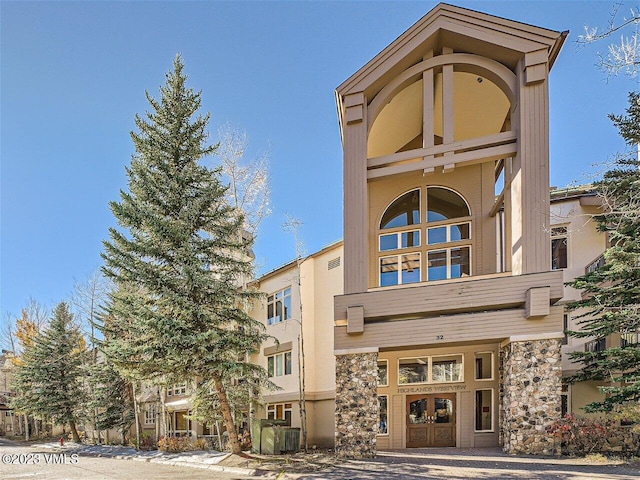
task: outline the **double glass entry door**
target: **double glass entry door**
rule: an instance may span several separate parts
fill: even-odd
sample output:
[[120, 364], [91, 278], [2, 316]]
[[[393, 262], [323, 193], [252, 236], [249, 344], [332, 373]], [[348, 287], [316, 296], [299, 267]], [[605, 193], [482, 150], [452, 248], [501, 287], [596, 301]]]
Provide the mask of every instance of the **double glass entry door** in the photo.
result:
[[406, 448], [421, 447], [447, 447], [456, 445], [455, 412], [455, 394], [445, 394], [411, 395], [406, 397], [406, 408], [407, 416], [406, 421], [407, 433]]

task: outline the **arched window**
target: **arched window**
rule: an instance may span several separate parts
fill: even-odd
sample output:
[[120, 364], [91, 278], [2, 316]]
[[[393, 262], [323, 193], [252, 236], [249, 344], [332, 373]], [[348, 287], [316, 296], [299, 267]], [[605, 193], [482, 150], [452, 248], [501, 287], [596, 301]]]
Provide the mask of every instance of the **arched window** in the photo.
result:
[[442, 187], [427, 187], [427, 221], [432, 222], [444, 220], [449, 220], [461, 217], [466, 217], [470, 215], [469, 208], [465, 200], [460, 195], [453, 191]]
[[420, 224], [420, 216], [419, 212], [420, 202], [420, 190], [414, 190], [400, 196], [387, 208], [381, 220], [380, 229], [386, 229], [411, 225]]
[[[378, 244], [379, 258], [379, 286], [385, 286], [456, 278], [471, 275], [471, 212], [469, 206], [463, 197], [451, 189], [433, 186], [425, 189], [415, 189], [400, 196], [389, 205], [383, 214], [379, 225]], [[425, 205], [421, 204], [421, 191], [426, 191]], [[424, 206], [425, 216], [419, 214]], [[426, 259], [426, 265], [422, 264], [422, 259]]]

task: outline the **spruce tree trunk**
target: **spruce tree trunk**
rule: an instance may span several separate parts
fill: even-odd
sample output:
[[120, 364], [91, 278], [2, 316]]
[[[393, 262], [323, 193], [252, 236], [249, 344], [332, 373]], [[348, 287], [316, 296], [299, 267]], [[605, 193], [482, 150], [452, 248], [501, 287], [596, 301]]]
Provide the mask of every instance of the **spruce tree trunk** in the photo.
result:
[[25, 441], [29, 441], [29, 420], [27, 415], [25, 413], [24, 418], [25, 427], [24, 431], [25, 437]]
[[241, 447], [235, 427], [231, 410], [224, 386], [218, 377], [214, 376], [213, 378], [221, 408], [224, 422], [227, 430], [232, 453], [237, 454], [243, 453]]
[[80, 442], [80, 438], [77, 429], [75, 421], [71, 420], [69, 423], [72, 435], [72, 438], [74, 442], [78, 443]]

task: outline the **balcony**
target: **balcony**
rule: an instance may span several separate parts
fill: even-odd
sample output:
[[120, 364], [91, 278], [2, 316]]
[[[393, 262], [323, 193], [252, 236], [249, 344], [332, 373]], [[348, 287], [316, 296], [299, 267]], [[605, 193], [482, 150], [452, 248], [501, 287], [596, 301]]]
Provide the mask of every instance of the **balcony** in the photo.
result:
[[421, 346], [460, 342], [534, 337], [542, 334], [563, 338], [563, 307], [551, 306], [563, 296], [563, 271], [551, 271], [524, 275], [497, 274], [393, 287], [372, 289], [367, 292], [336, 296], [334, 304], [335, 312], [334, 346], [336, 350], [359, 348], [394, 348], [400, 346]]
[[563, 295], [563, 271], [546, 272], [514, 276], [509, 273], [470, 277], [442, 281], [372, 289], [366, 292], [336, 296], [334, 317], [335, 321], [348, 320], [347, 309], [351, 306], [363, 306], [363, 317], [365, 321], [374, 321], [433, 316], [524, 307], [527, 301], [527, 290], [538, 287], [550, 287], [549, 298], [551, 303], [557, 302]]
[[603, 253], [591, 262], [585, 267], [585, 274], [589, 274], [604, 266], [606, 263], [606, 261]]

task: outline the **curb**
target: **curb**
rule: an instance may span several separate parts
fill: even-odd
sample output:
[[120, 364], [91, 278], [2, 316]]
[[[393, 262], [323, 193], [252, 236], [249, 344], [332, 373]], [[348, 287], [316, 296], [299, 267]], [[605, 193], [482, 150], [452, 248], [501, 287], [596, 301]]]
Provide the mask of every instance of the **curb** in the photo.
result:
[[247, 476], [256, 476], [267, 479], [281, 479], [294, 478], [280, 472], [275, 472], [271, 470], [252, 469], [219, 465], [176, 460], [170, 460], [159, 458], [147, 458], [139, 456], [124, 454], [105, 455], [97, 452], [93, 452], [79, 451], [83, 448], [73, 448], [67, 449], [54, 447], [57, 451], [73, 450], [81, 456], [104, 458], [112, 458], [122, 460], [127, 460], [150, 463], [155, 463], [181, 467], [194, 468]]
[[276, 478], [278, 474], [275, 472], [267, 470], [240, 468], [242, 467], [229, 467], [215, 464], [211, 465], [173, 460], [166, 460], [154, 458], [128, 457], [120, 456], [113, 458], [117, 458], [150, 463], [155, 463], [168, 465], [202, 469], [242, 475], [253, 476], [259, 475], [264, 478]]

